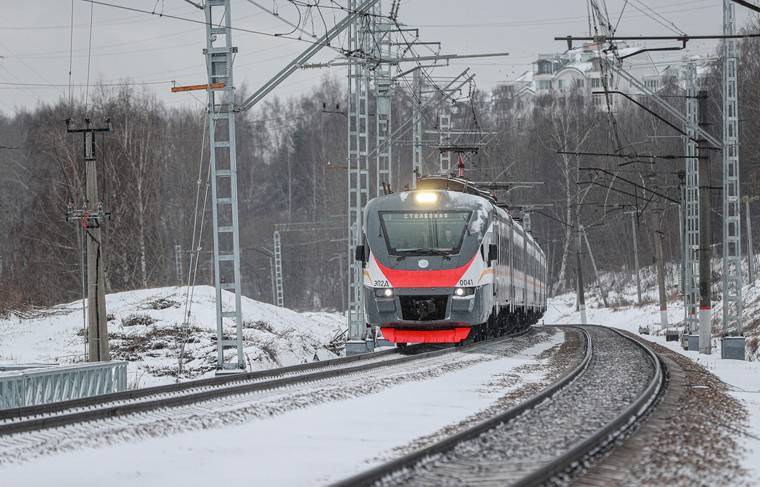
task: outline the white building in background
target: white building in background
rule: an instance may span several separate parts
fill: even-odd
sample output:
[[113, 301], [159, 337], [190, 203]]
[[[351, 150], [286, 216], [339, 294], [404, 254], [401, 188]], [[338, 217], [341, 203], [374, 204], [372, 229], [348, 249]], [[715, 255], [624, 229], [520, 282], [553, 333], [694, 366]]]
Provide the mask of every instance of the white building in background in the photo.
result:
[[[560, 54], [540, 54], [532, 64], [532, 69], [498, 87], [492, 96], [501, 100], [510, 100], [518, 110], [530, 107], [534, 98], [541, 95], [565, 93], [569, 94], [575, 92], [588, 97], [592, 104], [606, 107], [605, 95], [594, 95], [594, 92], [603, 90], [599, 53], [597, 44], [590, 43]], [[624, 58], [623, 68], [644, 82], [647, 87], [655, 92], [661, 90], [668, 76], [673, 76], [674, 70], [670, 66], [659, 70], [646, 52], [629, 58], [624, 57], [642, 49], [641, 47], [620, 47], [617, 52], [619, 56]], [[631, 94], [636, 94], [640, 92], [624, 80], [615, 77], [613, 84], [609, 89], [622, 91]], [[612, 95], [611, 102], [619, 102], [620, 95]]]

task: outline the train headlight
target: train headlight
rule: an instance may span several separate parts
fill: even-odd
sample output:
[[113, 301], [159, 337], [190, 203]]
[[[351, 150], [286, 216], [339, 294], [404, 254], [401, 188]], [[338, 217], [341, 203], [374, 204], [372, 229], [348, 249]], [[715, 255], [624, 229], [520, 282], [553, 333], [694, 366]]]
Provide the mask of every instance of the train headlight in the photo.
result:
[[458, 297], [463, 297], [472, 295], [476, 292], [474, 287], [457, 287], [454, 291], [454, 295]]
[[428, 192], [422, 191], [424, 192], [415, 192], [415, 201], [418, 203], [427, 204], [431, 204], [437, 202], [438, 198], [437, 194], [433, 192]]
[[392, 288], [375, 288], [374, 291], [376, 297], [380, 297], [389, 298], [394, 296], [394, 292]]

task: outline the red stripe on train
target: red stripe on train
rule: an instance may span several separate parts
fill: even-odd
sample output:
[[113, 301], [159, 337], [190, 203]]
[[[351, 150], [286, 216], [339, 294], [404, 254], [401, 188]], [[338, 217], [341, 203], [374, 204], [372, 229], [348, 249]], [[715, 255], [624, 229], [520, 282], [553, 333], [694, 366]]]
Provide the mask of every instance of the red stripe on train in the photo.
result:
[[467, 338], [471, 329], [470, 327], [457, 327], [452, 329], [434, 330], [411, 330], [381, 327], [381, 331], [384, 338], [393, 343], [457, 343]]
[[433, 270], [416, 269], [414, 270], [404, 270], [394, 269], [384, 266], [376, 258], [375, 261], [379, 268], [388, 280], [391, 286], [395, 288], [418, 288], [441, 287], [455, 287], [461, 278], [476, 258], [477, 253], [468, 263], [460, 267], [451, 269]]

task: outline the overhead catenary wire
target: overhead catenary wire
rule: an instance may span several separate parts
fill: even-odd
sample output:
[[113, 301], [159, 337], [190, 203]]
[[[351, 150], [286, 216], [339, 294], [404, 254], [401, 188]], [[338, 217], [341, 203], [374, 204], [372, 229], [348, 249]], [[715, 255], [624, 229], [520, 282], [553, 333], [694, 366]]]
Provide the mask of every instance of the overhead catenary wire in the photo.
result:
[[72, 78], [73, 52], [73, 42], [74, 20], [74, 0], [71, 0], [70, 20], [69, 53], [68, 80], [68, 96], [69, 100], [70, 110], [73, 110], [73, 101]]
[[[203, 224], [201, 227], [201, 233], [196, 240], [198, 225], [198, 211], [200, 203], [200, 195], [202, 183], [203, 166], [207, 126], [204, 115], [202, 136], [199, 160], [198, 176], [196, 184], [196, 188], [195, 205], [193, 215], [193, 226], [192, 231], [190, 261], [188, 268], [187, 284], [188, 288], [187, 290], [183, 315], [185, 320], [185, 324], [189, 323], [192, 296], [191, 290], [194, 286], [196, 278], [198, 253], [201, 251], [202, 231]], [[204, 202], [202, 218], [205, 214], [206, 199], [208, 194], [208, 186], [210, 175], [210, 164], [206, 180], [206, 189], [204, 195]], [[194, 260], [196, 265], [194, 266]]]
[[90, 14], [90, 25], [89, 30], [88, 51], [87, 74], [84, 99], [85, 105], [84, 109], [85, 117], [87, 119], [88, 109], [89, 84], [90, 82], [91, 56], [92, 46], [93, 23], [94, 9], [94, 5], [95, 4], [91, 3]]
[[[207, 24], [205, 20], [201, 20], [169, 14], [159, 14], [148, 10], [97, 0], [79, 0], [87, 3], [100, 5], [149, 15], [158, 16], [163, 19], [167, 19], [183, 21], [203, 25]], [[291, 35], [286, 35], [238, 27], [230, 27], [231, 30], [241, 32], [277, 38], [288, 39], [319, 46], [329, 47], [338, 51], [344, 54], [347, 53], [345, 49], [336, 48], [329, 40], [325, 42], [308, 40], [301, 37], [295, 37]], [[352, 9], [342, 8], [345, 12], [352, 13]], [[370, 13], [364, 13], [361, 15], [370, 16], [375, 16]], [[322, 6], [318, 8], [326, 8]]]
[[[182, 342], [179, 349], [178, 364], [179, 375], [182, 371], [184, 355], [184, 350], [190, 338], [189, 329], [192, 306], [202, 246], [202, 241], [211, 175], [211, 162], [209, 161], [206, 177], [202, 209], [200, 213], [200, 224], [196, 225], [198, 221], [198, 210], [202, 180], [204, 154], [208, 120], [213, 115], [207, 112], [206, 116], [203, 121], [203, 132], [200, 152], [195, 207], [193, 218], [193, 231], [188, 274], [184, 312]], [[216, 120], [212, 121], [216, 126]], [[196, 240], [196, 228], [198, 231]], [[210, 146], [208, 150], [213, 150]]]
[[[661, 25], [677, 34], [685, 35], [685, 31], [681, 29], [671, 21], [660, 14], [641, 0], [631, 0], [631, 6], [656, 22]], [[641, 8], [636, 6], [637, 3], [646, 9], [653, 14], [651, 15]]]

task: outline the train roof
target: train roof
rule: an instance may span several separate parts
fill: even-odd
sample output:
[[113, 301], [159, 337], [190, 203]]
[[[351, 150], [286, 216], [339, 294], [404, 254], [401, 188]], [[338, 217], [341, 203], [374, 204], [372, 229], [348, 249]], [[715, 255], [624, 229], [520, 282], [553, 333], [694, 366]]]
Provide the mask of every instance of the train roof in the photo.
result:
[[496, 200], [495, 196], [489, 191], [478, 187], [465, 178], [444, 175], [440, 176], [428, 176], [422, 177], [417, 180], [417, 190], [441, 190], [454, 191], [479, 196], [488, 200], [495, 204]]
[[508, 218], [524, 237], [536, 247], [543, 254], [542, 250], [531, 233], [524, 230], [520, 219], [514, 217], [501, 206], [496, 203], [495, 199], [487, 192], [479, 189], [464, 179], [439, 177], [435, 183], [430, 182], [433, 178], [424, 178], [427, 184], [419, 186], [413, 190], [389, 194], [371, 199], [368, 203], [366, 209], [374, 211], [383, 211], [406, 210], [413, 206], [418, 209], [425, 209], [427, 205], [415, 203], [414, 194], [420, 192], [434, 192], [444, 195], [438, 202], [438, 209], [468, 208], [477, 210], [478, 217], [483, 218], [492, 213], [501, 213], [503, 217]]

